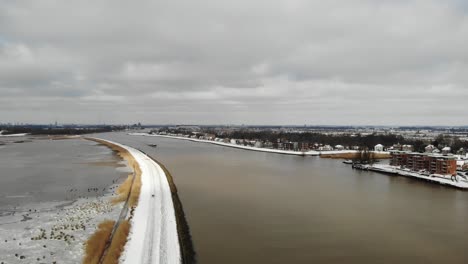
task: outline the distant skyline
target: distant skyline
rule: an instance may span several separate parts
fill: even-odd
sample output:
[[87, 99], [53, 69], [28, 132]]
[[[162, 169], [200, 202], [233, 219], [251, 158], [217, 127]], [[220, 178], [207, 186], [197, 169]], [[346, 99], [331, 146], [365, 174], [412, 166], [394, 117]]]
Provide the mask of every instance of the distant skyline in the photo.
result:
[[0, 123], [80, 123], [207, 124], [284, 125], [426, 125], [461, 126], [468, 125], [467, 105], [468, 91], [468, 3], [461, 0], [381, 0], [321, 1], [307, 0], [269, 1], [265, 0], [135, 1], [86, 0], [73, 2], [53, 0], [0, 0]]

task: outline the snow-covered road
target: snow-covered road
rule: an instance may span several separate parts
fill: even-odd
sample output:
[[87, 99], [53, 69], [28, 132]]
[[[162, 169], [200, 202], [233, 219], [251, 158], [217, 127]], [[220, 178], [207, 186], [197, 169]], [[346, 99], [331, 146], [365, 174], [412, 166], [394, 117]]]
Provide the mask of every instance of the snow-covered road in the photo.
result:
[[121, 144], [108, 141], [123, 148], [127, 149], [139, 165], [142, 173], [141, 178], [142, 184], [138, 203], [131, 221], [131, 227], [129, 236], [119, 263], [132, 264], [177, 264], [181, 263], [181, 254], [177, 230], [176, 220], [171, 191], [165, 173], [159, 165], [145, 154], [138, 150]]

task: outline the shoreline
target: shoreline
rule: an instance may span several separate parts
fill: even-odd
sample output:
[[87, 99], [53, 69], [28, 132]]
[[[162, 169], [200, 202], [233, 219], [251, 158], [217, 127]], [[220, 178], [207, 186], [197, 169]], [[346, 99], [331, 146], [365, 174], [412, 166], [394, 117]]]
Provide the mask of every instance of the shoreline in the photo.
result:
[[365, 170], [377, 172], [384, 174], [402, 176], [414, 179], [427, 181], [432, 183], [450, 187], [457, 188], [463, 190], [468, 190], [468, 181], [462, 180], [458, 181], [454, 181], [445, 177], [442, 175], [437, 175], [427, 176], [420, 174], [416, 172], [406, 171], [398, 168], [394, 166], [382, 164], [375, 164], [373, 165], [363, 165], [363, 168], [357, 167], [352, 167], [361, 170]]
[[221, 146], [234, 148], [253, 151], [272, 153], [279, 154], [291, 155], [302, 156], [318, 156], [320, 152], [313, 151], [305, 152], [293, 151], [281, 150], [261, 148], [245, 146], [240, 145], [236, 145], [228, 143], [213, 141], [182, 137], [152, 134], [142, 133], [130, 133], [127, 135], [134, 136], [138, 136], [159, 137], [168, 138], [195, 142], [212, 144]]
[[[221, 146], [253, 151], [280, 154], [286, 155], [305, 156], [319, 156], [326, 155], [322, 158], [343, 158], [339, 155], [351, 155], [359, 153], [355, 150], [342, 150], [320, 151], [316, 151], [314, 150], [302, 152], [303, 151], [293, 151], [273, 149], [262, 148], [246, 146], [238, 145], [227, 143], [208, 140], [204, 140], [185, 137], [165, 135], [152, 134], [144, 133], [128, 133], [128, 135], [133, 136], [137, 136], [158, 137], [174, 139], [190, 141], [195, 142], [212, 144]], [[389, 152], [378, 152], [372, 151], [370, 152], [379, 155], [389, 155]]]

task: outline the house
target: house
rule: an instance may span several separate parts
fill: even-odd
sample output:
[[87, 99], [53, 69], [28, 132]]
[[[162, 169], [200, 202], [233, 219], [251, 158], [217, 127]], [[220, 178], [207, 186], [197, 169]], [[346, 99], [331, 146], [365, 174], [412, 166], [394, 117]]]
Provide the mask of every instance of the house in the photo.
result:
[[435, 147], [434, 145], [429, 145], [425, 147], [425, 152], [428, 153], [432, 153], [434, 151]]
[[257, 141], [254, 143], [254, 147], [258, 148], [262, 148], [263, 146], [263, 142], [259, 141]]
[[335, 150], [344, 150], [344, 146], [340, 145], [336, 145], [335, 148]]
[[442, 154], [446, 155], [450, 153], [451, 152], [451, 148], [449, 147], [444, 147], [442, 150]]
[[384, 146], [381, 144], [377, 144], [376, 146], [375, 144], [374, 151], [378, 152], [382, 152], [384, 150]]
[[333, 150], [333, 146], [332, 148], [330, 145], [324, 145], [326, 146], [322, 146], [318, 148], [318, 150], [323, 151], [329, 151]]

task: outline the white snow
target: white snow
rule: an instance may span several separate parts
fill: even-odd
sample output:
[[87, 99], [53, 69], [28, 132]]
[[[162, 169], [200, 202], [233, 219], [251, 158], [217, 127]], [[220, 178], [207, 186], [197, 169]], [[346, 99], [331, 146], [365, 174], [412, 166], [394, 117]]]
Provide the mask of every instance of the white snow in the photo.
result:
[[29, 135], [28, 133], [20, 133], [16, 134], [8, 134], [6, 135], [0, 134], [0, 137], [21, 137]]
[[[109, 193], [102, 197], [95, 197], [81, 198], [73, 202], [54, 202], [27, 204], [19, 207], [3, 208], [0, 212], [0, 260], [6, 263], [51, 263], [55, 262], [68, 264], [81, 263], [84, 253], [84, 243], [95, 231], [99, 223], [106, 219], [117, 219], [122, 207], [121, 205], [113, 206], [111, 202], [113, 193]], [[25, 259], [21, 260], [22, 255]]]
[[131, 264], [140, 263], [162, 264], [181, 263], [180, 247], [178, 237], [175, 214], [172, 199], [172, 195], [166, 175], [160, 166], [146, 155], [138, 150], [118, 143], [109, 141], [111, 143], [127, 149], [139, 165], [142, 173], [141, 176], [142, 184], [138, 203], [131, 221], [131, 228], [129, 236], [119, 263]]

